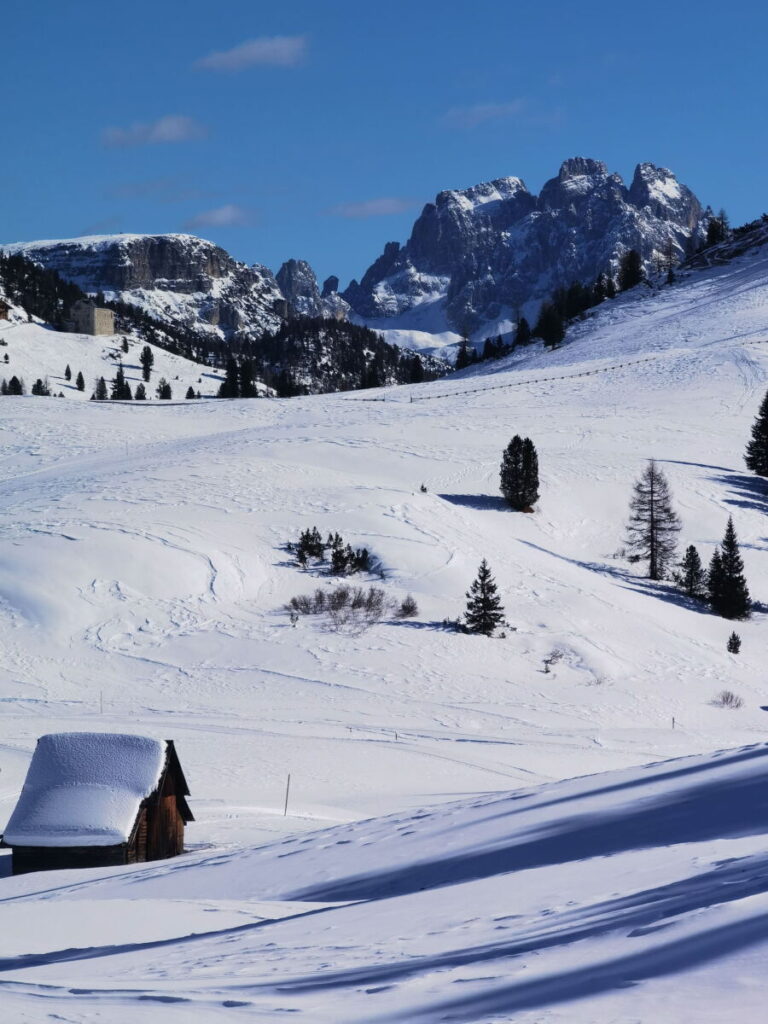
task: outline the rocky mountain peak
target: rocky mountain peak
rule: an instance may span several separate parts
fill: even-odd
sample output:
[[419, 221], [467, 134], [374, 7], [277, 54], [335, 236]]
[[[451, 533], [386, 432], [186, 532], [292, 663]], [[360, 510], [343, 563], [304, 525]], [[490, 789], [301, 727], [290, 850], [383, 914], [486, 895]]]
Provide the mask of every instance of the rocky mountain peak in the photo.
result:
[[[326, 280], [321, 294], [314, 271], [307, 261], [291, 259], [282, 264], [276, 276], [277, 282], [288, 305], [289, 313], [293, 315], [315, 317], [332, 317], [339, 318], [346, 317], [349, 310], [348, 303], [337, 294], [338, 278], [330, 278]], [[329, 286], [335, 282], [334, 288]]]
[[583, 176], [595, 176], [604, 177], [608, 175], [607, 165], [602, 161], [581, 157], [573, 157], [565, 160], [561, 165], [558, 176], [560, 181], [564, 182], [572, 178]]
[[541, 302], [557, 288], [578, 281], [589, 284], [602, 272], [614, 272], [624, 249], [637, 248], [649, 270], [670, 243], [681, 256], [703, 235], [704, 214], [697, 198], [668, 171], [649, 163], [639, 164], [630, 188], [600, 160], [575, 156], [563, 162], [557, 176], [547, 181], [538, 197], [530, 193], [520, 177], [499, 178], [461, 190], [445, 190], [423, 208], [404, 247], [391, 241], [358, 283], [354, 281], [343, 295], [362, 318], [403, 317], [412, 309], [428, 309], [435, 330], [507, 330], [521, 310], [534, 317]]

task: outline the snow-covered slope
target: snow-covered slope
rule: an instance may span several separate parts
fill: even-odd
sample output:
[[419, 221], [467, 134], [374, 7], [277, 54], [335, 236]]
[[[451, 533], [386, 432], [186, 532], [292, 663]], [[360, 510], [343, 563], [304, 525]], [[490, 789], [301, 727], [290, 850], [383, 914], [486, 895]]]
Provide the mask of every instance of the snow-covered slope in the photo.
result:
[[[93, 336], [59, 332], [40, 322], [28, 322], [22, 310], [14, 308], [8, 321], [0, 321], [0, 377], [9, 381], [13, 375], [23, 379], [27, 392], [38, 378], [48, 381], [52, 394], [82, 400], [89, 400], [99, 378], [103, 376], [108, 384], [115, 376], [118, 366], [122, 363], [126, 379], [133, 392], [143, 379], [139, 355], [146, 342], [127, 335], [128, 353], [122, 350], [123, 336]], [[154, 360], [150, 381], [146, 386], [147, 400], [154, 400], [156, 385], [164, 376], [171, 385], [174, 399], [184, 399], [189, 386], [203, 397], [215, 396], [224, 377], [223, 371], [203, 364], [199, 364], [151, 344]], [[83, 373], [85, 388], [80, 392], [76, 385], [78, 373]], [[65, 374], [67, 365], [72, 373], [68, 381]]]
[[0, 945], [5, 1012], [18, 1022], [56, 1018], [68, 1020], [152, 1021], [162, 1005], [162, 1020], [185, 1022], [225, 1019], [234, 1008], [247, 1020], [274, 1021], [290, 1014], [322, 1024], [458, 1021], [568, 1022], [576, 1024], [623, 1020], [721, 1023], [737, 1008], [740, 1019], [761, 1020], [764, 1001], [764, 960], [768, 952], [768, 859], [764, 850], [768, 815], [768, 746], [754, 746], [474, 800], [338, 827], [305, 837], [234, 852], [204, 853], [147, 867], [21, 876], [3, 885], [5, 925]]
[[[423, 209], [405, 246], [391, 241], [358, 283], [354, 280], [343, 295], [362, 319], [376, 329], [401, 333], [411, 347], [433, 347], [467, 333], [480, 337], [510, 331], [520, 314], [534, 317], [542, 300], [575, 281], [591, 285], [600, 273], [616, 274], [620, 255], [629, 248], [637, 249], [649, 271], [669, 248], [680, 258], [701, 240], [708, 217], [691, 191], [668, 170], [649, 163], [638, 164], [629, 188], [600, 161], [575, 157], [564, 162], [557, 176], [546, 183], [538, 196], [530, 193], [521, 178], [503, 178], [462, 190], [445, 190]], [[399, 335], [387, 334], [395, 342]]]
[[[237, 1003], [246, 1019], [280, 1020], [293, 1010], [313, 1021], [442, 1020], [586, 1022], [659, 1018], [722, 1021], [733, 1006], [757, 1020], [764, 1000], [764, 747], [713, 757], [711, 751], [763, 743], [766, 725], [765, 603], [768, 598], [768, 494], [741, 461], [750, 425], [768, 384], [768, 254], [758, 249], [725, 265], [697, 272], [641, 301], [631, 294], [605, 304], [552, 354], [538, 348], [431, 385], [291, 400], [110, 406], [38, 398], [1, 400], [3, 528], [0, 538], [0, 700], [0, 819], [12, 812], [37, 736], [55, 730], [127, 732], [174, 739], [192, 791], [191, 855], [173, 864], [2, 880], [4, 1001], [13, 1020], [152, 1021], [159, 1004], [170, 1022], [229, 1019]], [[668, 584], [650, 584], [620, 554], [631, 483], [651, 456], [665, 469], [683, 522], [682, 540], [709, 556], [733, 513], [757, 613], [736, 627], [744, 643], [738, 657], [725, 651], [732, 624], [690, 605]], [[414, 593], [420, 614], [349, 634], [307, 617], [294, 627], [280, 609], [286, 600], [330, 581], [293, 565], [282, 544], [313, 524], [374, 552], [389, 570], [382, 585], [394, 599]], [[483, 556], [490, 559], [513, 630], [493, 641], [446, 631]], [[497, 491], [500, 454], [514, 432], [533, 437], [539, 453], [543, 494], [533, 516], [507, 512]], [[604, 770], [618, 774], [511, 798], [508, 791]], [[744, 699], [741, 710], [725, 711], [712, 701], [726, 687]], [[697, 761], [646, 771], [635, 766], [693, 754]], [[555, 648], [563, 654], [548, 674], [542, 662]]]

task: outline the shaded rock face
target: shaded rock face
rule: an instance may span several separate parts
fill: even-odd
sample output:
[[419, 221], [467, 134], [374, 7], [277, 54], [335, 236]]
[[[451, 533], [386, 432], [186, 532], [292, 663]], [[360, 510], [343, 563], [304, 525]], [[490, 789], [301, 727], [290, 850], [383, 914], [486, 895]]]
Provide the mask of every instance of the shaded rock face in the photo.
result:
[[95, 237], [51, 242], [35, 242], [5, 247], [11, 251], [22, 251], [27, 257], [72, 281], [91, 294], [102, 292], [107, 299], [116, 299], [137, 305], [161, 321], [204, 329], [224, 339], [237, 332], [254, 335], [278, 328], [283, 319], [284, 301], [274, 276], [267, 268], [259, 265], [250, 266], [236, 261], [222, 248], [194, 236], [172, 234], [168, 235], [131, 235]]
[[345, 317], [349, 310], [349, 305], [338, 293], [338, 277], [328, 278], [324, 284], [322, 294], [319, 289], [314, 271], [306, 261], [291, 259], [282, 264], [276, 276], [276, 280], [287, 303], [289, 315], [316, 317]]
[[564, 162], [557, 176], [546, 183], [538, 196], [530, 193], [520, 178], [508, 177], [466, 189], [441, 192], [434, 203], [426, 204], [405, 246], [390, 242], [359, 282], [353, 281], [343, 295], [359, 315], [367, 318], [394, 317], [426, 302], [443, 302], [448, 324], [460, 332], [477, 330], [484, 323], [515, 316], [522, 310], [530, 315], [557, 288], [578, 281], [590, 284], [602, 271], [615, 274], [621, 254], [630, 247], [639, 250], [649, 272], [671, 242], [681, 258], [703, 238], [709, 211], [703, 211], [696, 197], [667, 170], [646, 162], [637, 167], [630, 188], [600, 161], [578, 157]]

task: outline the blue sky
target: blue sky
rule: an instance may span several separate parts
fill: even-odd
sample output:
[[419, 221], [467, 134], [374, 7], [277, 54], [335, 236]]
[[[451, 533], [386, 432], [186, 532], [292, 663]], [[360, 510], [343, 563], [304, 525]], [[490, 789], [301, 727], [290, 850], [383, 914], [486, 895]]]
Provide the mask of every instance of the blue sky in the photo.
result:
[[768, 210], [765, 181], [768, 90], [764, 53], [768, 16], [764, 3], [656, 2], [640, 3], [412, 0], [263, 3], [259, 0], [135, 0], [129, 5], [92, 0], [4, 0], [0, 28], [4, 92], [0, 170], [0, 240], [13, 241], [94, 233], [190, 231], [212, 239], [240, 259], [276, 267], [290, 256], [309, 260], [320, 276], [358, 277], [390, 239], [405, 240], [419, 208], [439, 191], [514, 173], [536, 192], [568, 156], [601, 158], [627, 179], [639, 160], [669, 166], [706, 203], [726, 208], [736, 224]]

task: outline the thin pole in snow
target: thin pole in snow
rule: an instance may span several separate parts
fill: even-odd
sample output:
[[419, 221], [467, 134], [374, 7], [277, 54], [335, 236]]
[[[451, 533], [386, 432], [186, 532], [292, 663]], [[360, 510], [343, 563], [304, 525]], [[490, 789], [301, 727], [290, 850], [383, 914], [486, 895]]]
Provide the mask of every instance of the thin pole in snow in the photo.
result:
[[287, 813], [289, 797], [290, 788], [291, 774], [288, 772], [287, 781], [285, 798], [284, 811], [284, 816], [287, 816]]

